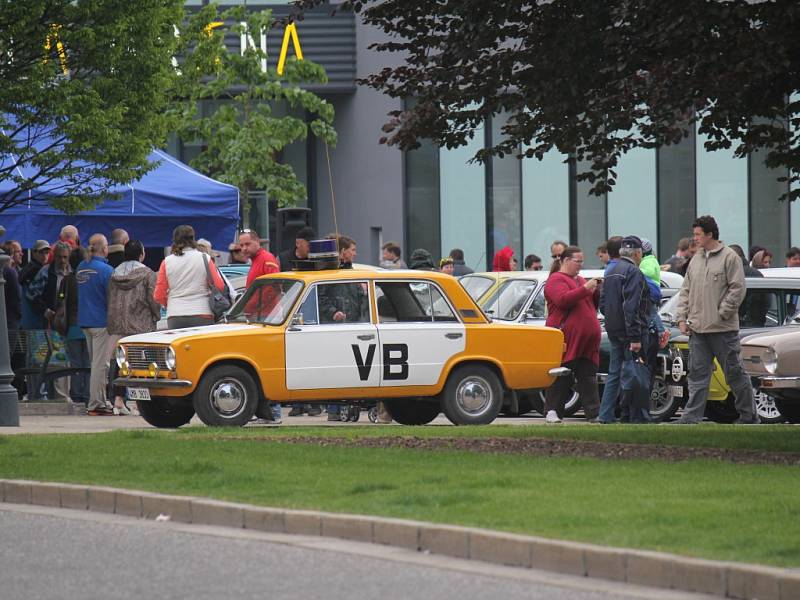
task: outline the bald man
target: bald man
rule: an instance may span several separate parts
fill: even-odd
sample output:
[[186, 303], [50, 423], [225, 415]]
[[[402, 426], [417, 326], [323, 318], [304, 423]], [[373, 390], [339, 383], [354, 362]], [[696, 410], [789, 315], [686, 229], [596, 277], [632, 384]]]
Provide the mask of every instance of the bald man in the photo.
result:
[[130, 239], [127, 231], [118, 227], [111, 232], [111, 242], [108, 253], [108, 262], [114, 269], [124, 261], [124, 249], [125, 245]]
[[113, 412], [107, 401], [106, 394], [109, 364], [114, 351], [115, 341], [107, 332], [107, 299], [109, 282], [114, 270], [108, 263], [108, 243], [105, 236], [99, 233], [91, 236], [89, 243], [90, 257], [79, 264], [76, 273], [78, 288], [78, 323], [84, 332], [91, 362], [90, 385], [90, 397], [87, 407], [89, 416], [111, 416]]

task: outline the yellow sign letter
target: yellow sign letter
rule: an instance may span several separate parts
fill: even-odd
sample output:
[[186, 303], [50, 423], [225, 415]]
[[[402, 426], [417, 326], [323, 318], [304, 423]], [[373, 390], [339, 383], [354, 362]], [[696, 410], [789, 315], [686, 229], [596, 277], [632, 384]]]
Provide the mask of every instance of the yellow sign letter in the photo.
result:
[[287, 55], [290, 36], [293, 43], [294, 50], [298, 60], [303, 60], [303, 56], [295, 23], [290, 23], [285, 30], [281, 50], [277, 67], [277, 72], [279, 75], [283, 75]]

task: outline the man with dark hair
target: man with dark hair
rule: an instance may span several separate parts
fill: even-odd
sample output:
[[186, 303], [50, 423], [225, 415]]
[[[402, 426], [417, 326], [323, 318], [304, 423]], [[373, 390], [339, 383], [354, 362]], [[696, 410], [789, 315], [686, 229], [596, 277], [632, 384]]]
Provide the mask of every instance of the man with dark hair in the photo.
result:
[[704, 416], [714, 357], [723, 368], [727, 382], [735, 396], [735, 403], [739, 416], [738, 423], [747, 424], [758, 423], [751, 383], [742, 366], [740, 354], [739, 325], [739, 309], [745, 297], [745, 282], [743, 265], [739, 255], [719, 240], [719, 229], [713, 216], [701, 216], [693, 222], [693, 233], [699, 250], [689, 264], [679, 295], [676, 316], [681, 332], [690, 335], [690, 363], [688, 377], [689, 398], [678, 423], [692, 424], [701, 422]]
[[610, 259], [607, 247], [607, 241], [597, 247], [596, 251], [596, 255], [600, 261], [601, 267], [605, 268], [605, 267], [609, 262]]
[[473, 269], [469, 268], [465, 263], [463, 250], [459, 248], [455, 248], [450, 251], [449, 255], [453, 260], [453, 275], [457, 277], [464, 275], [473, 273]]
[[382, 259], [379, 263], [380, 267], [388, 269], [404, 269], [408, 267], [401, 257], [401, 248], [399, 244], [390, 241], [382, 245]]
[[608, 253], [609, 260], [605, 267], [604, 276], [608, 275], [620, 259], [620, 251], [623, 238], [622, 236], [613, 236], [606, 241], [606, 249]]
[[525, 257], [524, 262], [524, 269], [527, 271], [541, 271], [543, 268], [542, 261], [540, 257], [534, 254], [530, 254]]
[[669, 269], [668, 270], [672, 272], [680, 272], [690, 257], [689, 249], [692, 241], [689, 237], [679, 239], [675, 253], [666, 261], [665, 265], [668, 265]]
[[800, 248], [796, 247], [791, 247], [786, 254], [786, 267], [800, 267]]
[[280, 271], [290, 271], [294, 269], [293, 261], [298, 260], [304, 260], [308, 258], [310, 247], [310, 241], [316, 238], [314, 231], [311, 227], [306, 226], [297, 231], [295, 238], [294, 248], [287, 250], [279, 254]]

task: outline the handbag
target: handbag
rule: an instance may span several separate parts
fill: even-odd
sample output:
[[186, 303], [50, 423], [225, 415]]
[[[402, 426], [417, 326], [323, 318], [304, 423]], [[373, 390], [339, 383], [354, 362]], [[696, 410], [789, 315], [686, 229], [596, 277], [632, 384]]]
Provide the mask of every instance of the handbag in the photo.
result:
[[69, 329], [67, 308], [69, 287], [67, 279], [73, 275], [68, 275], [62, 279], [61, 288], [58, 293], [59, 301], [53, 319], [53, 329], [63, 337], [66, 337]]
[[212, 278], [207, 255], [203, 254], [203, 259], [207, 277], [207, 285], [210, 292], [209, 302], [211, 311], [217, 321], [224, 313], [229, 310], [231, 306], [231, 302], [229, 297], [215, 286]]
[[650, 400], [651, 370], [644, 362], [638, 352], [632, 352], [626, 349], [620, 374], [621, 394], [621, 406], [623, 419], [633, 423], [644, 423], [652, 421], [649, 412]]

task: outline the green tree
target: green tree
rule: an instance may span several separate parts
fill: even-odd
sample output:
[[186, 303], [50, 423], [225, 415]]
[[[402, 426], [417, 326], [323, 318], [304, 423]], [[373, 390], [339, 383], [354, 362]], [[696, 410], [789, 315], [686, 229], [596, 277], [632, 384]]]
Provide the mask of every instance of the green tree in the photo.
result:
[[[412, 108], [391, 114], [383, 142], [414, 149], [424, 137], [448, 148], [464, 145], [483, 121], [495, 114], [509, 114], [505, 140], [476, 154], [478, 159], [507, 154], [540, 158], [554, 148], [592, 166], [578, 177], [592, 181], [598, 195], [613, 187], [618, 158], [633, 148], [675, 143], [687, 134], [687, 127], [699, 121], [699, 131], [708, 135], [707, 150], [732, 148], [737, 156], [765, 149], [768, 166], [786, 168], [796, 182], [800, 173], [800, 103], [794, 95], [800, 88], [800, 35], [800, 4], [795, 0], [684, 0], [678, 3], [653, 0], [353, 0], [341, 6], [358, 11], [365, 22], [385, 31], [392, 39], [374, 46], [379, 51], [403, 53], [406, 64], [380, 69], [362, 82], [394, 97], [417, 99]], [[299, 0], [301, 8], [321, 4], [320, 0]]]
[[[279, 154], [287, 145], [306, 138], [309, 131], [330, 145], [336, 145], [336, 133], [333, 127], [334, 111], [332, 105], [301, 86], [305, 83], [327, 83], [327, 77], [322, 67], [308, 60], [289, 59], [281, 76], [273, 69], [263, 70], [262, 63], [267, 57], [262, 48], [249, 45], [243, 54], [228, 52], [223, 44], [226, 31], [249, 35], [258, 41], [261, 33], [277, 25], [270, 10], [251, 12], [241, 6], [230, 8], [219, 15], [217, 5], [208, 5], [192, 17], [180, 35], [185, 48], [181, 69], [184, 125], [178, 133], [183, 140], [202, 140], [202, 152], [190, 163], [197, 169], [224, 182], [237, 186], [241, 193], [244, 223], [248, 222], [249, 204], [246, 200], [250, 191], [263, 190], [281, 206], [294, 205], [307, 195], [305, 187], [297, 178], [291, 166], [279, 162]], [[198, 101], [209, 99], [224, 100], [211, 116], [198, 116]], [[281, 104], [289, 109], [285, 116], [278, 116], [275, 111]], [[220, 27], [212, 27], [213, 22], [225, 23]]]
[[8, 191], [0, 195], [0, 212], [31, 198], [44, 201], [68, 213], [91, 208], [108, 197], [107, 188], [139, 177], [152, 167], [146, 159], [154, 146], [162, 145], [171, 126], [168, 111], [175, 74], [171, 62], [176, 45], [173, 26], [183, 18], [182, 0], [26, 0], [25, 2], [0, 2], [0, 180]]

